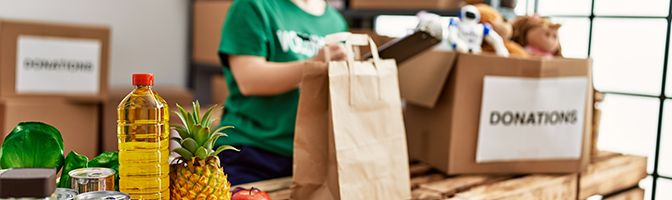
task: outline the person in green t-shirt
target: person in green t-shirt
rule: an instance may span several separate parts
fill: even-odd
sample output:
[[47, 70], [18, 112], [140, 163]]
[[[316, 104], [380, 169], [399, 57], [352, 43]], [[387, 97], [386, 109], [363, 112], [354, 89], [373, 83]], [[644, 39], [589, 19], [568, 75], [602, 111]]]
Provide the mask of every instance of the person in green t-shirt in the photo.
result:
[[217, 145], [232, 145], [240, 148], [240, 152], [223, 152], [219, 157], [230, 181], [233, 185], [274, 178], [290, 176], [292, 171], [293, 136], [299, 95], [298, 87], [306, 61], [325, 61], [324, 48], [329, 48], [330, 60], [343, 60], [345, 55], [340, 45], [325, 45], [323, 38], [329, 34], [347, 31], [347, 23], [337, 10], [330, 6], [323, 0], [235, 0], [230, 9], [223, 27], [219, 52], [224, 68], [223, 72], [230, 91], [220, 125], [225, 126], [236, 126], [228, 133], [229, 137], [218, 140]]

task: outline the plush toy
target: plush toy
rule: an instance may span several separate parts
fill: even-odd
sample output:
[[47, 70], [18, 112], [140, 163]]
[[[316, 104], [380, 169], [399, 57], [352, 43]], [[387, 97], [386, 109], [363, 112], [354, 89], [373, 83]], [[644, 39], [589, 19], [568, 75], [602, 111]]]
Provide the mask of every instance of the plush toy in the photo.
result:
[[[473, 5], [480, 11], [481, 16], [480, 22], [486, 24], [490, 24], [494, 31], [498, 33], [502, 37], [504, 45], [509, 52], [510, 56], [517, 57], [529, 57], [529, 55], [523, 47], [517, 43], [511, 40], [512, 32], [512, 25], [506, 22], [500, 14], [495, 9], [490, 6], [486, 4], [477, 4]], [[494, 52], [494, 49], [488, 44], [483, 44], [483, 51], [490, 52]]]
[[522, 45], [531, 55], [541, 57], [553, 57], [555, 56], [562, 57], [560, 44], [558, 37], [558, 30], [561, 25], [556, 23], [554, 23], [547, 19], [539, 16], [523, 16], [517, 18], [513, 23], [513, 33], [512, 40]]
[[497, 32], [492, 30], [491, 25], [480, 23], [481, 15], [477, 8], [472, 5], [467, 5], [462, 7], [459, 19], [451, 18], [449, 22], [447, 38], [452, 48], [459, 52], [466, 53], [481, 53], [481, 46], [484, 40], [494, 47], [496, 54], [501, 56], [508, 57], [509, 53], [504, 45], [501, 37]]
[[516, 18], [517, 16], [515, 12], [515, 9], [517, 5], [517, 0], [465, 0], [465, 3], [473, 5], [480, 4], [487, 4], [491, 5], [494, 9], [498, 11], [501, 16], [506, 20], [504, 21], [510, 21]]

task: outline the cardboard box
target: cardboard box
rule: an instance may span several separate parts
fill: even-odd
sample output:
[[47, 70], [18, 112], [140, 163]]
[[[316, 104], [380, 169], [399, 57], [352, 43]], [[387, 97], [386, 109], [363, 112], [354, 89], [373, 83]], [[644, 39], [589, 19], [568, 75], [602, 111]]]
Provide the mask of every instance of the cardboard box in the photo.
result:
[[107, 94], [108, 84], [107, 78], [110, 29], [103, 27], [72, 25], [6, 20], [0, 20], [0, 97], [52, 97], [56, 96], [80, 99], [88, 99], [99, 102], [103, 100]]
[[[117, 108], [120, 102], [132, 91], [133, 87], [129, 86], [130, 87], [119, 87], [111, 89], [109, 97], [105, 103], [103, 114], [102, 149], [105, 151], [118, 151], [117, 128]], [[180, 123], [179, 118], [172, 112], [176, 111], [176, 103], [178, 103], [186, 109], [186, 107], [191, 107], [191, 105], [193, 98], [192, 92], [185, 88], [173, 87], [155, 87], [154, 89], [167, 103], [171, 111], [170, 116], [170, 120], [171, 124]]]
[[32, 121], [44, 122], [53, 126], [59, 130], [62, 135], [64, 142], [64, 154], [68, 154], [72, 150], [91, 158], [99, 154], [99, 139], [100, 117], [100, 110], [101, 104], [97, 103], [90, 104], [90, 103], [75, 102], [61, 98], [8, 98], [0, 100], [0, 129], [2, 132], [2, 141], [19, 122]]
[[[409, 152], [412, 158], [424, 161], [436, 168], [449, 174], [500, 173], [559, 173], [580, 172], [589, 163], [590, 157], [592, 106], [591, 61], [572, 59], [529, 59], [505, 58], [489, 55], [480, 55], [460, 54], [432, 50], [423, 53], [402, 64], [400, 68], [400, 88], [402, 97], [406, 100], [405, 119], [408, 138]], [[527, 80], [546, 80], [552, 77], [585, 77], [577, 92], [586, 98], [573, 99], [583, 111], [583, 119], [573, 124], [575, 148], [571, 148], [552, 140], [547, 142], [553, 143], [556, 149], [574, 151], [577, 157], [547, 160], [543, 159], [530, 159], [478, 162], [478, 144], [488, 138], [479, 138], [483, 119], [481, 115], [485, 81], [492, 75], [496, 76], [517, 77]], [[519, 141], [538, 144], [525, 138]], [[495, 151], [506, 151], [510, 149], [494, 148]], [[541, 151], [549, 146], [534, 149]], [[482, 145], [486, 149], [495, 147]], [[554, 126], [544, 124], [553, 130]], [[522, 153], [536, 153], [534, 150]], [[514, 134], [504, 136], [515, 136]]]
[[419, 9], [440, 10], [444, 10], [459, 9], [462, 1], [458, 0], [416, 0], [412, 1], [406, 0], [350, 0], [350, 5], [351, 9], [372, 10], [415, 10]]
[[220, 61], [217, 53], [220, 42], [222, 29], [227, 12], [233, 1], [223, 0], [212, 0], [210, 1], [196, 1], [194, 5], [192, 42], [193, 46], [192, 53], [192, 60], [196, 62], [219, 65]]

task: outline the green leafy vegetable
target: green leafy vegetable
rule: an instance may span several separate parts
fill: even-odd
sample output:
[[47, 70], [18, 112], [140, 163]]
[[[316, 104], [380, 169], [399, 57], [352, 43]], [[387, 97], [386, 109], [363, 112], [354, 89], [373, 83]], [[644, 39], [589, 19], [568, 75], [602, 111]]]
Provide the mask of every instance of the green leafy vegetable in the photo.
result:
[[118, 190], [119, 173], [118, 152], [105, 152], [90, 160], [85, 156], [77, 153], [72, 150], [68, 155], [65, 160], [65, 166], [58, 185], [59, 188], [71, 188], [71, 178], [68, 173], [73, 170], [81, 168], [92, 167], [99, 167], [110, 168], [115, 170], [115, 190], [119, 191]]
[[15, 127], [5, 139], [0, 150], [0, 168], [53, 168], [58, 171], [62, 167], [64, 160], [63, 151], [63, 140], [59, 131], [51, 125], [39, 122], [22, 122]]
[[101, 167], [110, 168], [114, 170], [115, 170], [115, 190], [118, 190], [119, 172], [118, 152], [105, 152], [100, 155], [94, 158], [90, 161], [88, 163], [88, 167]]
[[84, 155], [79, 154], [73, 151], [71, 151], [67, 156], [65, 159], [65, 163], [63, 169], [60, 180], [59, 181], [57, 187], [62, 188], [71, 188], [71, 177], [69, 176], [69, 172], [76, 169], [82, 168], [86, 168], [88, 163], [88, 158]]

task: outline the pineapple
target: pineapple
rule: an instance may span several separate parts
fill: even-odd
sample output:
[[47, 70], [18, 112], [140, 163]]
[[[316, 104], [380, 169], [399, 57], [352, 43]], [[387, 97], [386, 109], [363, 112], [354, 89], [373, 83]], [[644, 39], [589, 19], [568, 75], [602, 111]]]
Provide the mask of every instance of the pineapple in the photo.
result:
[[170, 187], [171, 199], [195, 199], [230, 200], [231, 196], [230, 185], [224, 172], [217, 155], [224, 150], [238, 150], [233, 147], [226, 145], [213, 149], [215, 143], [218, 138], [227, 135], [221, 132], [231, 127], [229, 126], [211, 130], [210, 126], [214, 120], [211, 116], [216, 106], [210, 107], [200, 119], [200, 106], [198, 101], [192, 103], [193, 108], [193, 112], [187, 112], [178, 104], [177, 106], [179, 110], [175, 112], [180, 118], [183, 124], [171, 125], [181, 136], [170, 138], [179, 143], [180, 147], [172, 150], [181, 156], [171, 164], [170, 173]]

